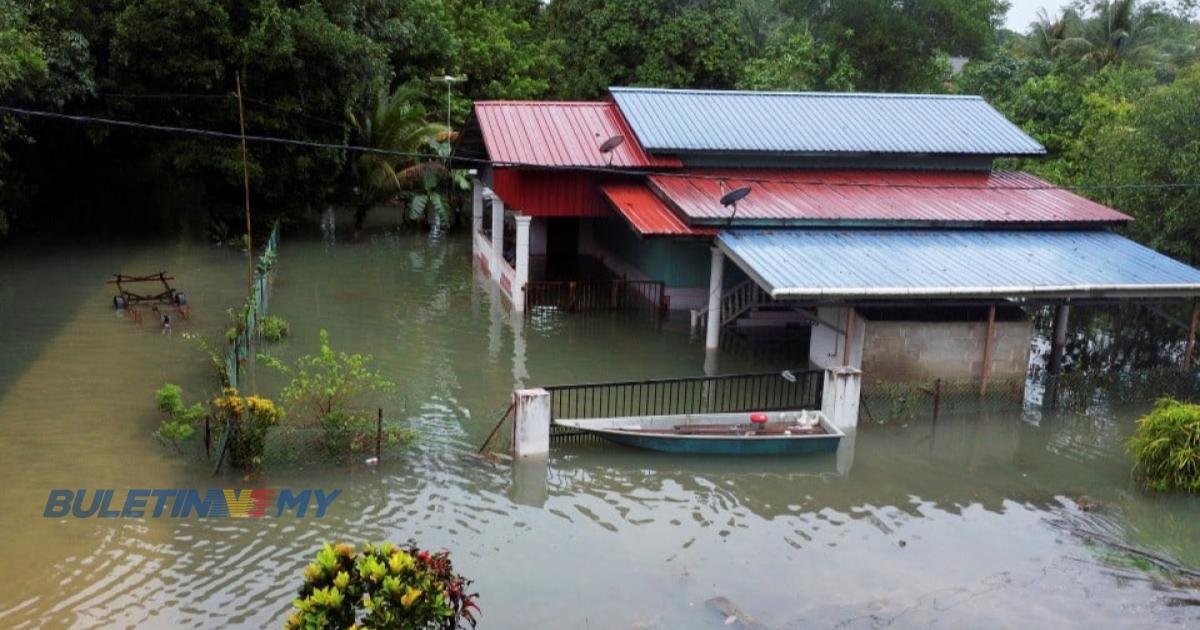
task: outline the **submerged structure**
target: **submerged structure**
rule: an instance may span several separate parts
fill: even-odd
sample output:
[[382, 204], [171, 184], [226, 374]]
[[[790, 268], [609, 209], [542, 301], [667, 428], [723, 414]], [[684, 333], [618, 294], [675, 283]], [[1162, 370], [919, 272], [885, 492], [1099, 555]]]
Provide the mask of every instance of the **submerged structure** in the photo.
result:
[[978, 96], [746, 92], [613, 87], [607, 100], [595, 102], [478, 101], [454, 151], [461, 166], [475, 169], [472, 231], [476, 266], [498, 283], [515, 312], [544, 306], [583, 309], [637, 307], [690, 311], [693, 325], [706, 330], [706, 347], [718, 348], [722, 329], [802, 331], [814, 367], [861, 369], [864, 379], [943, 379], [1022, 386], [1028, 364], [1032, 330], [1028, 307], [1048, 304], [1057, 308], [1054, 360], [1060, 355], [1070, 305], [1112, 301], [1168, 301], [1200, 296], [1200, 272], [1113, 233], [1132, 218], [1026, 173], [994, 170], [996, 158], [1041, 156], [1045, 149]]

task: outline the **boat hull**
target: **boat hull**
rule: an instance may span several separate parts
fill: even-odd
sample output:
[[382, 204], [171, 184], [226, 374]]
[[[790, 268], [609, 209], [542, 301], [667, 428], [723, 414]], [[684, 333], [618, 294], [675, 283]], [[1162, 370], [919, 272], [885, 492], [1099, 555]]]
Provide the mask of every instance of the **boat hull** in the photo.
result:
[[[828, 453], [836, 452], [844, 434], [820, 414], [819, 421], [824, 432], [819, 434], [773, 435], [700, 434], [673, 432], [672, 428], [694, 425], [715, 426], [744, 426], [748, 418], [748, 413], [727, 413], [723, 414], [702, 414], [561, 420], [558, 424], [590, 433], [611, 442], [625, 446], [667, 453], [729, 455], [794, 455]], [[771, 419], [777, 422], [796, 412], [770, 412]]]

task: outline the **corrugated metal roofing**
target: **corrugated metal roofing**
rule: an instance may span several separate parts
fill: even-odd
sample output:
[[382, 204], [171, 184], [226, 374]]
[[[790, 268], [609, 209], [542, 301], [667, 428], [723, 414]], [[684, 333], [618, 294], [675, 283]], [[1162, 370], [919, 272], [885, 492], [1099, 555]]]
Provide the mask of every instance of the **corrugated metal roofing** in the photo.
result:
[[613, 136], [622, 135], [626, 140], [611, 153], [611, 166], [625, 168], [668, 167], [680, 165], [677, 159], [650, 156], [645, 152], [613, 103], [602, 102], [482, 101], [475, 103], [474, 112], [490, 159], [494, 162], [552, 167], [602, 167], [609, 164], [609, 158], [599, 151], [600, 145]]
[[1104, 231], [841, 230], [800, 230], [780, 231], [736, 230], [720, 232], [718, 246], [774, 297], [797, 299], [933, 298], [966, 297], [1139, 297], [1200, 295], [1200, 271], [1115, 234]]
[[811, 154], [865, 153], [1023, 155], [1043, 155], [1046, 149], [978, 96], [846, 93], [753, 92], [612, 87], [609, 91], [645, 149], [651, 152], [763, 152]]
[[791, 225], [795, 226], [885, 224], [936, 226], [983, 224], [1117, 224], [1131, 221], [1130, 217], [1027, 174], [1012, 172], [853, 170], [817, 171], [738, 170], [734, 171], [693, 171], [679, 175], [663, 174], [648, 177], [652, 187], [673, 204], [691, 225], [726, 225], [732, 211], [718, 203], [724, 192], [747, 185], [752, 193], [738, 203], [735, 225]]
[[614, 207], [620, 212], [637, 232], [644, 236], [689, 236], [710, 237], [716, 234], [717, 228], [689, 227], [648, 188], [641, 182], [624, 182], [607, 184], [601, 187], [603, 193]]

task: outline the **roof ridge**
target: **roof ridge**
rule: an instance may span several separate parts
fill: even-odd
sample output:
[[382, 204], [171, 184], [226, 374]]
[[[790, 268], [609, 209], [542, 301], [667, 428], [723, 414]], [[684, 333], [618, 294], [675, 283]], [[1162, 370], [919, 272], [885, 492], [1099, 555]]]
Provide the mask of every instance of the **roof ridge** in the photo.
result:
[[618, 93], [632, 93], [699, 94], [717, 96], [731, 95], [746, 96], [781, 97], [785, 96], [798, 97], [845, 98], [917, 99], [958, 100], [985, 100], [981, 95], [922, 93], [849, 92], [805, 91], [769, 91], [747, 90], [728, 90], [684, 88], [636, 87], [610, 86], [608, 91]]
[[474, 102], [474, 106], [487, 105], [516, 105], [539, 106], [615, 106], [609, 101], [569, 101], [547, 100], [529, 100], [504, 99], [500, 100], [483, 100]]

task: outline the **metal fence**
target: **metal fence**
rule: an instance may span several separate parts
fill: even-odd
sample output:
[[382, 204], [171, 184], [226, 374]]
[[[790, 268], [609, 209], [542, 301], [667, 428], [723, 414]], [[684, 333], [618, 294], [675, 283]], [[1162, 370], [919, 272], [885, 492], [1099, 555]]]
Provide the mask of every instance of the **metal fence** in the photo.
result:
[[225, 357], [225, 386], [239, 388], [243, 367], [252, 355], [254, 339], [258, 332], [258, 324], [261, 318], [267, 314], [270, 298], [271, 276], [277, 255], [279, 236], [279, 222], [275, 221], [264, 249], [255, 266], [251, 295], [238, 316], [237, 328], [239, 329], [236, 336], [231, 342]]
[[1043, 408], [1067, 411], [1084, 411], [1096, 405], [1104, 405], [1152, 402], [1162, 397], [1171, 397], [1182, 400], [1193, 401], [1200, 400], [1200, 370], [1171, 367], [1155, 369], [1091, 371], [1069, 372], [1057, 375], [1041, 375], [1034, 379], [1034, 384], [1041, 389], [1041, 404]]
[[1022, 408], [1025, 402], [1025, 383], [1021, 380], [991, 380], [985, 389], [980, 381], [947, 381], [940, 378], [926, 381], [896, 381], [876, 380], [863, 383], [860, 396], [860, 420], [870, 422], [882, 422], [899, 419], [910, 419], [919, 416], [931, 416], [936, 418], [940, 413], [995, 411], [1002, 411]]
[[562, 385], [544, 388], [551, 394], [551, 419], [714, 413], [820, 408], [823, 389], [824, 372], [816, 370], [793, 370], [789, 371], [632, 381]]
[[642, 311], [664, 314], [669, 306], [663, 282], [614, 279], [595, 281], [531, 281], [526, 284], [525, 290], [526, 310], [541, 307], [551, 307], [573, 312], [616, 311]]

